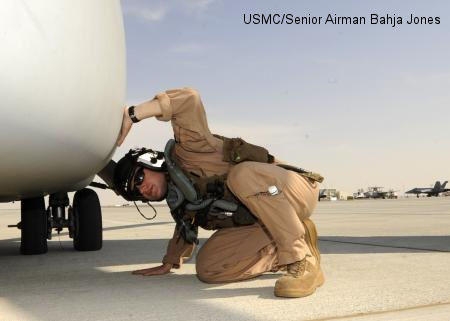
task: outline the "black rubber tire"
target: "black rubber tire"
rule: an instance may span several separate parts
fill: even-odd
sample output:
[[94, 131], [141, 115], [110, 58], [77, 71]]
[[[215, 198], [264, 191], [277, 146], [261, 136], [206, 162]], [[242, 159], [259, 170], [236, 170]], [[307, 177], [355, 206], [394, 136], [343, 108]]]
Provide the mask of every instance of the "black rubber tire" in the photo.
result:
[[21, 240], [20, 253], [26, 255], [44, 254], [48, 251], [47, 242], [47, 237], [48, 231], [44, 197], [38, 197], [34, 198], [21, 200]]
[[74, 241], [73, 239], [74, 248], [79, 251], [94, 251], [102, 249], [102, 217], [99, 199], [95, 191], [86, 188], [76, 192], [74, 196], [73, 203], [74, 229]]

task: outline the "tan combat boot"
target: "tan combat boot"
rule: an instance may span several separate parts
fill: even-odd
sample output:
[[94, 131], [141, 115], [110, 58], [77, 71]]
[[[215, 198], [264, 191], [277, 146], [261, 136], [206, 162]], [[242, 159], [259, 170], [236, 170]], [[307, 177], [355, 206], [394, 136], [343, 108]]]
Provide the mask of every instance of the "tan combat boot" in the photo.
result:
[[305, 228], [305, 240], [313, 256], [310, 260], [305, 259], [287, 265], [287, 273], [276, 282], [275, 289], [275, 295], [283, 297], [302, 297], [310, 295], [319, 287], [324, 283], [324, 276], [320, 266], [320, 253], [318, 245], [318, 234], [314, 223], [309, 219], [304, 219], [302, 222]]
[[313, 264], [305, 258], [300, 261], [295, 262], [287, 265], [287, 273], [277, 280], [274, 291], [275, 296], [282, 297], [298, 298], [308, 296], [315, 292], [316, 288], [320, 286], [324, 283], [324, 277], [319, 264]]

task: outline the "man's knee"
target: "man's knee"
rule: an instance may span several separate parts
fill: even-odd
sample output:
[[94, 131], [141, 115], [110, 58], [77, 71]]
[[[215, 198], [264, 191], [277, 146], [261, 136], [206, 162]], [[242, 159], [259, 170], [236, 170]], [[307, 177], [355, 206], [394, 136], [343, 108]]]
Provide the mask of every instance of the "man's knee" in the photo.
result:
[[208, 274], [205, 269], [201, 268], [201, 267], [199, 268], [197, 264], [196, 267], [196, 272], [197, 278], [201, 281], [205, 283], [215, 283], [213, 278], [212, 278], [211, 274]]
[[205, 261], [202, 254], [202, 249], [200, 249], [196, 257], [196, 262], [195, 266], [196, 268], [196, 272], [198, 277], [202, 282], [205, 278], [206, 270], [204, 264], [205, 266]]
[[218, 274], [217, 273], [211, 272], [211, 259], [200, 250], [196, 258], [196, 274], [199, 280], [206, 283], [217, 283], [217, 280], [213, 277]]

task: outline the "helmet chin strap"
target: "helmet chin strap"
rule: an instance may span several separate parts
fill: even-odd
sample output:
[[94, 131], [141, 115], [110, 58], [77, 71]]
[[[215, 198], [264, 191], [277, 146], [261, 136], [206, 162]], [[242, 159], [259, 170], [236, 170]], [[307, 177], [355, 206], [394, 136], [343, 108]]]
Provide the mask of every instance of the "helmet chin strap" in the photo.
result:
[[150, 202], [146, 202], [146, 204], [152, 208], [154, 212], [154, 215], [151, 217], [147, 217], [143, 214], [139, 208], [136, 203], [136, 201], [133, 201], [134, 204], [137, 210], [144, 219], [148, 220], [152, 220], [157, 216], [157, 212], [155, 208], [152, 206]]

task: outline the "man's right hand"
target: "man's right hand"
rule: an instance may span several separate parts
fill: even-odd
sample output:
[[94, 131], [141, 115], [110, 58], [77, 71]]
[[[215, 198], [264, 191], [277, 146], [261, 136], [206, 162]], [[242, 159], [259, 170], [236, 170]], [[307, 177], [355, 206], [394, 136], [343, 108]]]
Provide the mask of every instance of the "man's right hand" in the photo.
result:
[[162, 265], [150, 268], [133, 271], [132, 274], [137, 275], [149, 276], [158, 275], [162, 275], [170, 273], [171, 269], [174, 266], [170, 263], [163, 263]]

